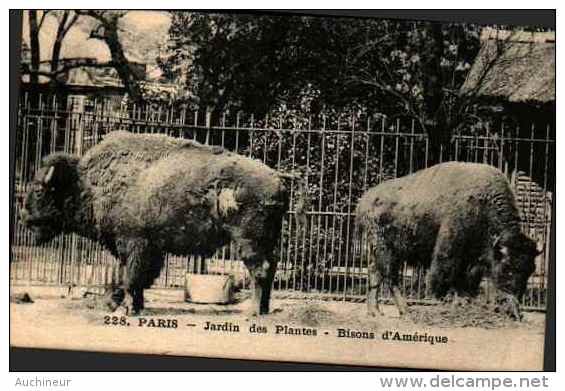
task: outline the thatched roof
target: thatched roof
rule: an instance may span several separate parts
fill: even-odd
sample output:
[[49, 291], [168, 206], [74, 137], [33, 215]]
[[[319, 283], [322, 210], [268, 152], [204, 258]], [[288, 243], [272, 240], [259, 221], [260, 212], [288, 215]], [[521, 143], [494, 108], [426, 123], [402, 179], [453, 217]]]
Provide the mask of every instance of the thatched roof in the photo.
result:
[[522, 32], [504, 31], [487, 28], [482, 31], [481, 38], [482, 46], [461, 90], [462, 94], [475, 94], [481, 96], [500, 98], [510, 102], [529, 103], [546, 103], [555, 100], [555, 32]]

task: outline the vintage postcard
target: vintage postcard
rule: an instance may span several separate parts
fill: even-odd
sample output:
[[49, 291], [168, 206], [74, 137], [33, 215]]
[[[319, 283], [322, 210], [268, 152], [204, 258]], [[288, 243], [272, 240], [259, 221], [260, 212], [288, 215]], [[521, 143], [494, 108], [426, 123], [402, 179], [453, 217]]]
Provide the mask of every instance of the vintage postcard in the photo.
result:
[[15, 200], [11, 239], [10, 278], [10, 334], [11, 346], [81, 350], [450, 370], [542, 370], [549, 274], [554, 260], [550, 244], [555, 188], [555, 30], [540, 25], [506, 26], [415, 20], [221, 12], [81, 10], [24, 10], [22, 16], [20, 87], [15, 136]]

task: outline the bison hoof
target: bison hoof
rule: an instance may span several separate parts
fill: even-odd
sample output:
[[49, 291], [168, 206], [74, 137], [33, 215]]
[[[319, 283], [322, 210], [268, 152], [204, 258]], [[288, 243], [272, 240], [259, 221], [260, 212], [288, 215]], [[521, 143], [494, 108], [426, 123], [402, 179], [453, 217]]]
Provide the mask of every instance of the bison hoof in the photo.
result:
[[265, 315], [268, 315], [269, 311], [253, 309], [248, 311], [248, 317], [257, 317]]
[[131, 306], [122, 304], [118, 307], [120, 310], [120, 314], [126, 316], [138, 316], [142, 315], [143, 309], [144, 308], [135, 308]]
[[109, 300], [111, 301], [107, 301], [106, 304], [110, 312], [115, 312], [119, 306], [120, 305], [114, 302], [115, 301]]

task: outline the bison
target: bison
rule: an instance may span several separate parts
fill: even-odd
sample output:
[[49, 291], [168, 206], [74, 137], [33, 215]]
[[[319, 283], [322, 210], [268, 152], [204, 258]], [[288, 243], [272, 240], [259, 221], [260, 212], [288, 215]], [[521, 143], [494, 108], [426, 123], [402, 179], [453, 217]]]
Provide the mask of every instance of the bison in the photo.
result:
[[112, 132], [81, 158], [59, 152], [45, 158], [32, 183], [21, 211], [22, 222], [34, 231], [38, 245], [60, 234], [74, 232], [101, 243], [125, 266], [126, 276], [122, 286], [112, 294], [111, 308], [115, 310], [121, 303], [135, 315], [144, 308], [143, 292], [159, 276], [165, 254], [210, 256], [219, 248], [232, 241], [239, 250], [239, 255], [248, 269], [254, 286], [252, 314], [268, 314], [270, 295], [277, 264], [273, 251], [280, 236], [283, 217], [288, 210], [291, 174], [282, 174], [259, 162], [219, 148], [161, 135], [142, 135], [125, 132]]
[[401, 316], [407, 312], [407, 306], [399, 288], [400, 269], [404, 262], [413, 266], [419, 265], [429, 269], [427, 277], [433, 295], [439, 298], [453, 295], [467, 297], [478, 296], [480, 282], [484, 276], [490, 276], [508, 306], [510, 314], [519, 318], [519, 301], [525, 291], [528, 279], [535, 269], [535, 258], [538, 254], [535, 242], [523, 234], [520, 228], [520, 219], [514, 196], [507, 179], [501, 171], [489, 165], [468, 163], [449, 162], [436, 165], [407, 176], [384, 182], [367, 191], [360, 200], [356, 209], [356, 224], [369, 246], [369, 269], [368, 310], [370, 315], [383, 314], [378, 304], [378, 290], [383, 283], [391, 289], [393, 298]]

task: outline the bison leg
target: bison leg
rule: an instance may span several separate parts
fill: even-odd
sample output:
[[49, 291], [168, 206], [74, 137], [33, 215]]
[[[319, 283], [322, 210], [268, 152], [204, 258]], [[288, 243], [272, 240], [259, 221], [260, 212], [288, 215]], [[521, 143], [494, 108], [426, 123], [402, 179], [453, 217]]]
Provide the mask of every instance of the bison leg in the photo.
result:
[[396, 284], [392, 286], [392, 291], [393, 299], [398, 309], [400, 317], [402, 317], [408, 313], [408, 309], [406, 301], [401, 292], [399, 286]]
[[130, 292], [132, 300], [132, 311], [133, 315], [139, 314], [144, 308], [144, 299], [143, 288], [141, 288], [137, 287], [136, 289], [132, 289]]
[[378, 296], [379, 290], [382, 284], [383, 280], [382, 276], [376, 265], [376, 259], [374, 254], [369, 254], [370, 258], [368, 268], [368, 279], [367, 302], [367, 309], [368, 315], [374, 317], [378, 315], [384, 315], [384, 313], [380, 307], [378, 300]]
[[379, 313], [384, 314], [379, 307], [378, 300], [378, 290], [382, 283], [391, 289], [393, 299], [401, 317], [407, 313], [407, 304], [403, 297], [399, 287], [400, 269], [400, 261], [386, 245], [381, 242], [377, 242], [377, 248], [369, 266], [369, 272], [372, 277], [370, 281], [369, 297], [368, 298], [369, 314], [376, 309]]
[[246, 263], [250, 273], [252, 281], [253, 297], [253, 302], [250, 315], [253, 316], [268, 314], [269, 310], [270, 298], [274, 277], [276, 270], [276, 263], [266, 261], [258, 264], [252, 261]]
[[124, 284], [126, 268], [125, 265], [127, 261], [127, 258], [121, 256], [120, 263], [118, 273], [118, 281], [113, 281], [106, 300], [106, 304], [111, 312], [116, 311], [122, 304], [125, 298], [125, 291]]
[[124, 303], [127, 313], [133, 315], [139, 314], [144, 307], [144, 296], [143, 292], [144, 288], [150, 287], [153, 281], [159, 274], [163, 261], [163, 257], [161, 252], [154, 248], [145, 240], [136, 240], [128, 243], [127, 248], [128, 252], [127, 263], [127, 271], [126, 292]]
[[378, 281], [382, 278], [378, 275], [371, 278], [371, 275], [369, 278], [369, 286], [367, 298], [367, 307], [368, 315], [374, 317], [378, 315], [384, 316], [384, 312], [380, 306], [378, 299], [378, 294], [381, 283]]
[[463, 287], [458, 281], [458, 271], [467, 256], [464, 252], [465, 247], [456, 236], [456, 229], [450, 229], [449, 225], [445, 225], [440, 228], [437, 236], [437, 240], [432, 254], [432, 258], [429, 273], [429, 282], [433, 295], [438, 298], [443, 298], [448, 294], [454, 292], [461, 292]]
[[111, 312], [113, 312], [123, 303], [125, 296], [125, 292], [123, 288], [119, 287], [115, 287], [113, 286], [110, 291], [106, 301], [106, 304]]

